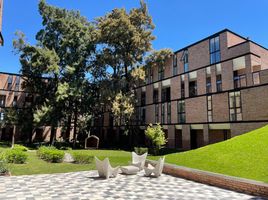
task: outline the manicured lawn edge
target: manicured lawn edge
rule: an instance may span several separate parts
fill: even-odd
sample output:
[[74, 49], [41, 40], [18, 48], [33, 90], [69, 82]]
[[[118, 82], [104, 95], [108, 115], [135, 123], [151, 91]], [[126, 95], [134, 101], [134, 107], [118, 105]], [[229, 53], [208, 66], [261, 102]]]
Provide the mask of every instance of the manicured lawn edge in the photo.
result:
[[[163, 173], [177, 177], [178, 177], [190, 180], [201, 183], [218, 187], [230, 190], [247, 194], [252, 195], [263, 197], [268, 197], [268, 184], [263, 182], [251, 180], [243, 178], [234, 177], [216, 173], [205, 171], [200, 170], [176, 165], [172, 164], [165, 164], [163, 169]], [[149, 164], [155, 165], [156, 161], [151, 160], [147, 160], [146, 163], [151, 163]]]

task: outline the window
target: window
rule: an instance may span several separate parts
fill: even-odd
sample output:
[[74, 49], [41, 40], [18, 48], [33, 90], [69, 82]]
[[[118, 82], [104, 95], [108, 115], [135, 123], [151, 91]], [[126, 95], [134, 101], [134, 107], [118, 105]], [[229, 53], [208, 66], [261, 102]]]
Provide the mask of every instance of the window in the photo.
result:
[[162, 99], [162, 102], [170, 101], [170, 87], [166, 87], [168, 88], [163, 88], [162, 91], [162, 97], [161, 95]]
[[211, 77], [207, 77], [206, 80], [206, 91], [207, 93], [211, 93], [212, 92], [211, 81]]
[[161, 106], [161, 123], [164, 124], [165, 122], [165, 106], [164, 102]]
[[190, 81], [189, 84], [189, 96], [192, 97], [197, 95], [197, 81]]
[[18, 91], [19, 91], [20, 83], [20, 77], [18, 76], [16, 76], [15, 83], [15, 90]]
[[148, 67], [146, 71], [146, 78], [145, 79], [147, 84], [151, 83], [152, 81], [153, 83], [153, 71], [151, 67]]
[[140, 110], [139, 106], [136, 110], [136, 122], [139, 126], [140, 122]]
[[189, 71], [188, 56], [188, 50], [185, 50], [183, 54], [183, 58], [182, 58], [184, 65], [184, 72], [188, 72]]
[[17, 96], [14, 96], [13, 102], [12, 103], [13, 107], [16, 107], [17, 105]]
[[159, 121], [159, 104], [155, 104], [155, 123], [158, 123]]
[[158, 79], [160, 80], [164, 79], [164, 67], [163, 66], [159, 66], [158, 71]]
[[13, 76], [11, 75], [9, 75], [8, 78], [8, 84], [7, 89], [10, 90], [12, 89]]
[[183, 100], [181, 100], [177, 102], [177, 107], [178, 119], [178, 123], [185, 123], [186, 120], [185, 115], [185, 101]]
[[260, 72], [254, 72], [253, 75], [253, 84], [256, 85], [260, 84]]
[[246, 87], [247, 83], [246, 85], [246, 76], [245, 74], [241, 74], [241, 75], [237, 72], [239, 71], [234, 71], [234, 88]]
[[233, 92], [229, 93], [229, 107], [230, 117], [230, 121], [241, 121], [242, 119], [242, 113], [241, 96], [240, 91], [236, 92]]
[[181, 83], [181, 98], [184, 98], [185, 96], [185, 87], [184, 80], [182, 80]]
[[171, 122], [171, 102], [168, 102], [167, 107], [167, 123], [170, 124]]
[[220, 62], [221, 58], [220, 53], [220, 45], [219, 36], [215, 37], [211, 39], [210, 40], [210, 64], [214, 64], [215, 63]]
[[223, 91], [222, 90], [222, 78], [221, 74], [217, 75], [216, 76], [216, 82], [217, 92]]
[[143, 92], [141, 94], [141, 106], [144, 106], [146, 103], [146, 94], [147, 93]]
[[212, 96], [207, 96], [207, 103], [208, 117], [208, 122], [212, 122]]
[[175, 75], [179, 72], [178, 71], [177, 68], [178, 70], [177, 63], [177, 56], [175, 53], [173, 56], [173, 75]]
[[0, 121], [3, 121], [4, 119], [4, 113], [2, 112], [0, 112]]
[[141, 116], [140, 118], [141, 120], [141, 124], [145, 124], [146, 118], [146, 108], [142, 107], [141, 110], [141, 114], [140, 112]]
[[0, 95], [0, 107], [5, 107], [6, 96], [4, 95]]
[[158, 93], [158, 89], [154, 89], [153, 94], [153, 103], [157, 103], [159, 101], [158, 98], [159, 98]]

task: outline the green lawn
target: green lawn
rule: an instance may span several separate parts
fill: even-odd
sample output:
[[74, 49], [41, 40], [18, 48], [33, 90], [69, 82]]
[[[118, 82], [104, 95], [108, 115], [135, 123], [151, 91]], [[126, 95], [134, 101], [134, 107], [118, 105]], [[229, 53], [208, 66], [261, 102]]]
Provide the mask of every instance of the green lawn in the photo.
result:
[[[10, 164], [12, 176], [13, 175], [20, 175], [37, 174], [60, 173], [68, 172], [83, 171], [95, 169], [95, 163], [88, 164], [84, 164], [62, 163], [49, 163], [38, 158], [35, 151], [26, 152], [29, 156], [26, 164]], [[96, 156], [102, 159], [106, 157], [109, 157], [112, 166], [125, 165], [129, 164], [128, 163], [131, 159], [131, 155], [129, 152], [121, 151], [99, 150], [73, 150], [76, 151], [83, 151], [83, 152], [91, 155]]]
[[[261, 128], [245, 134], [238, 136], [226, 141], [203, 147], [198, 149], [185, 152], [166, 155], [166, 162], [174, 164], [218, 173], [262, 181], [268, 183], [268, 126], [266, 126]], [[148, 157], [155, 160], [158, 157]]]

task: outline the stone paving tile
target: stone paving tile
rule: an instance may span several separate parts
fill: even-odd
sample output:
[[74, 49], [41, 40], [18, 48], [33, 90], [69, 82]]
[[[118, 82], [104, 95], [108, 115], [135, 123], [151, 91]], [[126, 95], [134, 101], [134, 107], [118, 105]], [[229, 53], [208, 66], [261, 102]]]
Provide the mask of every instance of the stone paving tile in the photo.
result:
[[128, 176], [119, 174], [116, 178], [112, 178], [107, 180], [98, 178], [97, 171], [87, 171], [85, 172], [80, 172], [56, 174], [22, 176], [0, 177], [0, 200], [6, 200], [10, 199], [19, 200], [81, 200], [93, 199], [96, 200], [101, 199], [114, 200], [127, 199], [131, 200], [150, 199], [171, 199], [190, 200], [194, 199], [219, 200], [262, 200], [263, 198], [256, 197], [202, 184], [163, 174], [160, 178], [152, 178], [144, 177], [144, 173], [141, 172], [137, 175]]

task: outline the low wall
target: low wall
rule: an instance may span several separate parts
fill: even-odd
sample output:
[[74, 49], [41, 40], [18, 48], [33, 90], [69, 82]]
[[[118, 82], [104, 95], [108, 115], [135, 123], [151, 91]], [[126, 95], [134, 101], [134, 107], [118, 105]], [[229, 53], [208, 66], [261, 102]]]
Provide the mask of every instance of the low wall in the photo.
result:
[[[268, 197], [268, 184], [261, 182], [256, 181], [242, 178], [235, 177], [219, 174], [200, 170], [184, 167], [171, 164], [165, 164], [163, 171], [163, 173], [174, 176], [194, 181], [201, 183], [226, 189], [251, 195], [263, 197]], [[145, 161], [153, 165], [157, 162], [150, 160]]]

